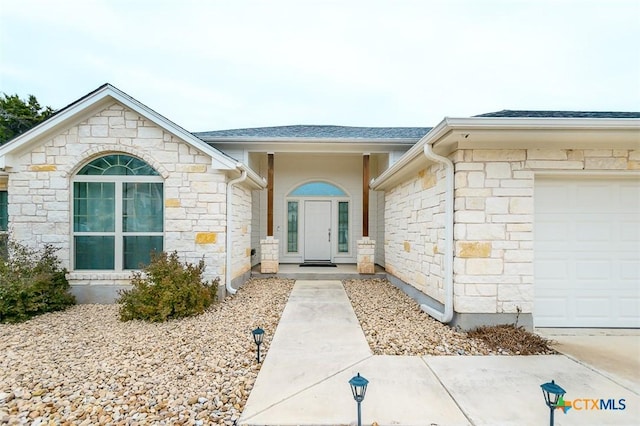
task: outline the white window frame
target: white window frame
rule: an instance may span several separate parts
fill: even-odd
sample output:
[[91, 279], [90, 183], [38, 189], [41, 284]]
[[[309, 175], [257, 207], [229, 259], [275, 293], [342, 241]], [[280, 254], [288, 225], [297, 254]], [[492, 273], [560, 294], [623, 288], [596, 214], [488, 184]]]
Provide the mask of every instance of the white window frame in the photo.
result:
[[[71, 203], [72, 207], [70, 228], [72, 236], [71, 241], [72, 257], [71, 261], [73, 270], [80, 272], [90, 271], [105, 272], [117, 272], [128, 271], [132, 269], [124, 269], [124, 249], [123, 245], [125, 236], [161, 236], [163, 239], [163, 248], [165, 237], [165, 227], [163, 223], [163, 232], [123, 232], [122, 220], [123, 214], [123, 187], [124, 183], [162, 183], [163, 201], [165, 200], [165, 189], [164, 180], [161, 176], [145, 175], [140, 176], [132, 175], [76, 175], [73, 180], [71, 185], [72, 191]], [[75, 200], [75, 182], [93, 182], [114, 183], [115, 187], [115, 228], [114, 232], [78, 232], [74, 230]], [[75, 263], [76, 258], [75, 241], [75, 236], [114, 236], [114, 268], [109, 270], [77, 269]], [[163, 221], [165, 217], [164, 206], [163, 202]]]

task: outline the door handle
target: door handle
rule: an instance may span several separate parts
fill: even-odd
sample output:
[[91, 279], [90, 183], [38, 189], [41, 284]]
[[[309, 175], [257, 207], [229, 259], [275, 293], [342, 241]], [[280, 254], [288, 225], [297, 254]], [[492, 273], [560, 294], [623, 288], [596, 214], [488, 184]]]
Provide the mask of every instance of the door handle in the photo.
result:
[[331, 242], [331, 228], [329, 228], [328, 231], [328, 241]]

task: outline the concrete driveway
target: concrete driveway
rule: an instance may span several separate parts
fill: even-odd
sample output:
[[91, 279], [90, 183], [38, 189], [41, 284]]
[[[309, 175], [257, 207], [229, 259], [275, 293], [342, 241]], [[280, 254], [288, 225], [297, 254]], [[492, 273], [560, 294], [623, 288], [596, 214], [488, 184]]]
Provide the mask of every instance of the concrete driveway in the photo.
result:
[[536, 329], [537, 333], [552, 340], [554, 349], [579, 363], [596, 370], [637, 394], [640, 394], [640, 329]]

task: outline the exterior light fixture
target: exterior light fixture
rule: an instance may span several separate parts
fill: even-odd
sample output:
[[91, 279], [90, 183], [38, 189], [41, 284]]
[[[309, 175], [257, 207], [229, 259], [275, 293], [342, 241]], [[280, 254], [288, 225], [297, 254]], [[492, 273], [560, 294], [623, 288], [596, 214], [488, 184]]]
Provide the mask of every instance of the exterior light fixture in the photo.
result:
[[351, 388], [352, 394], [357, 404], [358, 421], [357, 425], [361, 426], [361, 403], [365, 397], [367, 386], [369, 382], [368, 380], [360, 375], [358, 372], [357, 375], [350, 379], [349, 382]]
[[259, 364], [260, 362], [260, 347], [263, 342], [264, 332], [263, 328], [258, 327], [252, 331], [253, 338], [255, 343], [257, 347], [257, 360]]
[[553, 379], [551, 382], [548, 382], [541, 385], [542, 390], [546, 405], [550, 408], [550, 426], [554, 426], [554, 413], [558, 402], [561, 397], [566, 393], [564, 389], [558, 385], [557, 385]]

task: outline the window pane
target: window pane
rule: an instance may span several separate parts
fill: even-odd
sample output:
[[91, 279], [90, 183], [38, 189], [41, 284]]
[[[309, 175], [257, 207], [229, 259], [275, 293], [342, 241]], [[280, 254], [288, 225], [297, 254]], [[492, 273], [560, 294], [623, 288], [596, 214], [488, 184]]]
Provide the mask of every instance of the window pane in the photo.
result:
[[163, 236], [124, 236], [124, 269], [140, 269], [141, 267], [149, 264], [151, 259], [151, 253], [156, 252], [161, 252], [163, 249]]
[[115, 184], [110, 182], [74, 182], [74, 232], [115, 232]]
[[346, 196], [347, 194], [341, 189], [329, 183], [317, 181], [318, 182], [311, 182], [301, 185], [292, 191], [290, 195], [293, 196]]
[[114, 236], [75, 236], [75, 268], [81, 270], [114, 270]]
[[162, 183], [124, 183], [123, 190], [123, 232], [162, 232], [163, 228], [163, 204]]
[[288, 213], [287, 236], [287, 252], [292, 253], [298, 252], [298, 202], [291, 202], [291, 200], [288, 204]]
[[144, 161], [128, 155], [113, 154], [104, 156], [92, 161], [81, 169], [77, 175], [137, 175], [158, 176], [157, 171]]
[[0, 191], [0, 231], [7, 231], [8, 227], [8, 191]]
[[339, 202], [338, 238], [338, 252], [349, 252], [349, 243], [348, 239], [349, 233], [349, 213], [348, 202]]

